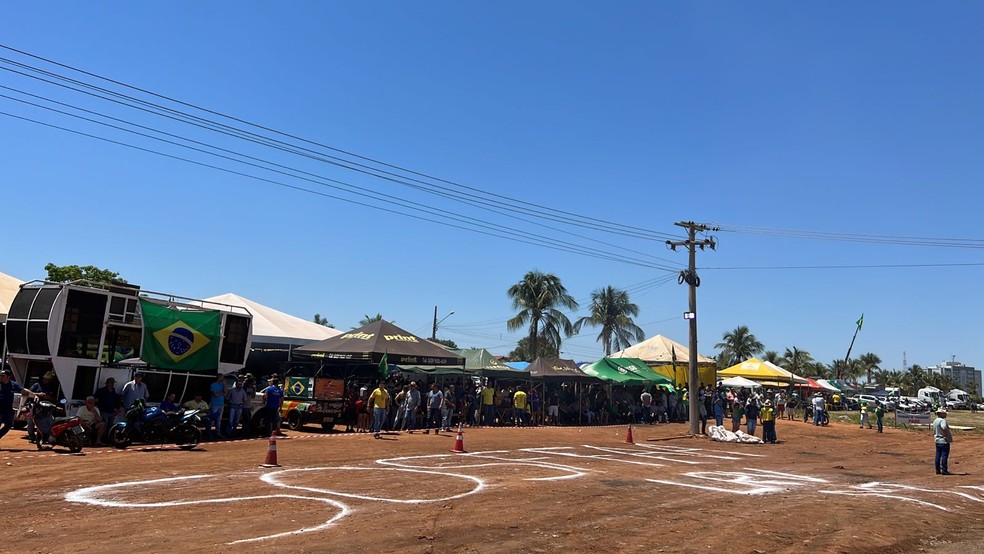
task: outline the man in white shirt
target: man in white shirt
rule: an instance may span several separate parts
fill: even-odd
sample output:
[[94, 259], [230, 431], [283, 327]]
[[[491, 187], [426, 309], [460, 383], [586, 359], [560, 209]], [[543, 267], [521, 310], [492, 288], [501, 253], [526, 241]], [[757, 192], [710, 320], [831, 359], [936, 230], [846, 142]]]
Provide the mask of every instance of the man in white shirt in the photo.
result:
[[813, 415], [814, 425], [817, 426], [823, 421], [823, 415], [825, 408], [825, 400], [821, 393], [817, 393], [814, 397], [812, 401], [813, 407]]
[[936, 448], [935, 465], [935, 472], [939, 475], [951, 475], [948, 469], [948, 458], [950, 450], [950, 444], [953, 440], [952, 433], [946, 420], [947, 412], [945, 408], [939, 408], [936, 412], [937, 417], [933, 422], [931, 426], [934, 436], [934, 440]]
[[92, 396], [88, 396], [85, 400], [84, 405], [79, 408], [76, 415], [81, 420], [81, 424], [89, 436], [92, 443], [95, 444], [104, 434], [106, 425], [102, 418], [100, 411], [96, 406], [96, 399]]
[[122, 389], [123, 403], [123, 409], [128, 410], [137, 399], [146, 400], [150, 397], [147, 385], [143, 381], [143, 375], [135, 372], [133, 380], [126, 383]]

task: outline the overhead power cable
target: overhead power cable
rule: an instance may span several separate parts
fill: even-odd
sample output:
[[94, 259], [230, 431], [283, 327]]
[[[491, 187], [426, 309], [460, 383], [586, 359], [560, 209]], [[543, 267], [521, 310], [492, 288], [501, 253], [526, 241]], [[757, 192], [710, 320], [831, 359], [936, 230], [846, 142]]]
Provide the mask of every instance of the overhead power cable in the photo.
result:
[[[589, 226], [598, 231], [620, 234], [625, 232], [608, 221], [517, 199], [427, 174], [301, 137], [164, 95], [5, 45], [0, 44], [0, 48], [109, 83], [232, 121], [297, 141], [368, 162], [464, 190], [472, 195], [478, 194], [498, 200], [508, 209], [527, 208], [527, 214], [532, 207], [539, 215], [552, 214], [564, 216], [556, 221], [573, 225]], [[304, 147], [260, 135], [244, 129], [234, 127], [145, 101], [12, 60], [1, 58], [6, 62], [34, 71], [143, 104], [152, 106], [186, 118], [208, 123], [214, 130], [227, 129], [241, 138], [251, 137], [310, 152], [315, 152]], [[633, 228], [636, 237], [658, 240], [677, 237], [673, 235], [640, 228]], [[343, 159], [346, 169], [354, 170], [358, 167], [394, 176], [394, 173]], [[428, 187], [450, 190], [444, 187], [415, 178], [411, 179]], [[336, 161], [341, 158], [330, 157]], [[567, 219], [573, 218], [576, 223]]]
[[720, 231], [746, 234], [816, 240], [851, 242], [913, 246], [975, 249], [984, 248], [984, 239], [953, 238], [903, 236], [809, 231], [736, 226], [732, 225], [718, 225]]

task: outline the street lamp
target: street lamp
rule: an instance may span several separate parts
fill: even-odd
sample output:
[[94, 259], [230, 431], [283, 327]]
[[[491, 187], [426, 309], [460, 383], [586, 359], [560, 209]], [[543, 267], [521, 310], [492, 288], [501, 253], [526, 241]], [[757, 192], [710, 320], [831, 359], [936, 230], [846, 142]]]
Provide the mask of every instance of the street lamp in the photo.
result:
[[444, 317], [439, 320], [437, 318], [438, 311], [438, 307], [435, 305], [434, 314], [434, 320], [432, 331], [432, 335], [431, 340], [436, 342], [437, 338], [436, 335], [439, 324], [455, 313], [453, 310]]

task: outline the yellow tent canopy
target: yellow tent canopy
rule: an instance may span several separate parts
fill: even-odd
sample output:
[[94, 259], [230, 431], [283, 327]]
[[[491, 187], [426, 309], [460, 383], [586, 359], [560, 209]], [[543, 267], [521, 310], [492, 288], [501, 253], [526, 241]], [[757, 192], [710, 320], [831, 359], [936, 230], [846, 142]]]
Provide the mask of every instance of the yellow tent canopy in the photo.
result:
[[780, 381], [789, 382], [790, 378], [788, 373], [773, 365], [759, 360], [753, 357], [745, 361], [717, 372], [720, 377], [731, 377], [738, 376], [758, 381]]
[[[612, 354], [611, 358], [625, 357], [638, 358], [642, 360], [656, 372], [673, 380], [676, 386], [682, 386], [689, 381], [688, 377], [689, 349], [685, 346], [661, 335], [656, 335], [644, 341]], [[697, 354], [699, 384], [712, 385], [716, 382], [716, 360]]]

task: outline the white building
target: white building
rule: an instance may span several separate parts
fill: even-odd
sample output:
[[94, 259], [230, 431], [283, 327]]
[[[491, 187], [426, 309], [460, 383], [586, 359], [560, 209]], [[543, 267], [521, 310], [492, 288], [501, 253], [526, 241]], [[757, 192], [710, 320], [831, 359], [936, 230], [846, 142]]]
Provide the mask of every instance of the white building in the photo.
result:
[[974, 395], [982, 395], [982, 372], [972, 367], [966, 366], [957, 361], [942, 362], [939, 366], [932, 366], [927, 368], [928, 372], [939, 374], [951, 378], [957, 382], [962, 390]]

